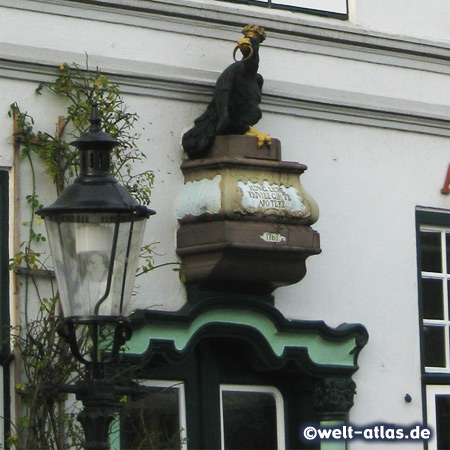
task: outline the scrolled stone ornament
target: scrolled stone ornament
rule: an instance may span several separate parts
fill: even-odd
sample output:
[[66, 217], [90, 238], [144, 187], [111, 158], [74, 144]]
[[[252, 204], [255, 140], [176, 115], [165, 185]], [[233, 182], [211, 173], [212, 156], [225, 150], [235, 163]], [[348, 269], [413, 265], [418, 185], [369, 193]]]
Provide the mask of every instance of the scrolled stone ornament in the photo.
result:
[[335, 378], [323, 378], [317, 382], [315, 390], [315, 406], [322, 420], [341, 420], [346, 418], [349, 411], [354, 403], [353, 398], [356, 392], [356, 383], [349, 377], [339, 377]]

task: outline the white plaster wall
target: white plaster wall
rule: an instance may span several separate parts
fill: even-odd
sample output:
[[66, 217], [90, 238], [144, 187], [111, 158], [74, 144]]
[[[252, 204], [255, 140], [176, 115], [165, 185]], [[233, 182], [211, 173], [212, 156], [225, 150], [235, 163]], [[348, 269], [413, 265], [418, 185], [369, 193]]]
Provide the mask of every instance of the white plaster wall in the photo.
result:
[[[450, 6], [448, 0], [436, 0], [431, 2], [427, 0], [419, 0], [412, 2], [408, 0], [348, 0], [349, 18], [348, 23], [352, 24], [359, 28], [379, 31], [402, 36], [408, 36], [416, 38], [448, 42], [450, 41], [450, 31], [448, 25], [448, 18], [450, 14]], [[303, 13], [294, 13], [302, 20], [315, 23], [332, 23], [341, 24], [347, 22], [337, 19], [323, 18]], [[244, 15], [256, 7], [237, 5]], [[292, 12], [280, 11], [274, 11], [277, 16], [292, 16]], [[215, 0], [207, 0], [201, 1], [193, 0], [197, 3], [213, 4]], [[227, 2], [219, 2], [225, 6]]]
[[[175, 252], [176, 246], [176, 231], [177, 227], [176, 214], [177, 202], [183, 183], [183, 177], [179, 168], [182, 161], [182, 153], [180, 143], [180, 130], [189, 114], [189, 105], [185, 103], [156, 98], [137, 96], [131, 96], [126, 98], [131, 110], [136, 111], [141, 118], [139, 125], [141, 134], [140, 147], [148, 157], [144, 165], [155, 172], [155, 182], [152, 191], [152, 198], [151, 207], [157, 211], [156, 215], [151, 217], [147, 225], [144, 243], [154, 243], [155, 264], [178, 263], [179, 260]], [[185, 288], [179, 280], [178, 272], [173, 270], [180, 266], [175, 264], [156, 269], [137, 279], [136, 286], [138, 290], [132, 304], [133, 308], [152, 308], [170, 310], [177, 310], [185, 303]]]
[[[177, 224], [175, 213], [177, 200], [183, 181], [179, 166], [181, 162], [182, 152], [180, 146], [180, 128], [184, 126], [190, 105], [156, 98], [137, 96], [127, 96], [126, 101], [130, 111], [137, 112], [140, 118], [135, 130], [140, 134], [139, 145], [148, 157], [141, 167], [135, 167], [140, 171], [151, 169], [155, 172], [155, 182], [152, 194], [152, 207], [159, 213], [148, 221], [144, 244], [152, 244], [155, 252], [155, 264], [176, 263], [159, 269], [137, 279], [136, 286], [136, 295], [133, 299], [133, 307], [138, 308], [178, 309], [185, 301], [185, 291], [178, 278], [178, 273], [173, 270], [177, 265], [178, 259], [175, 253], [175, 236]], [[0, 90], [5, 94], [0, 99], [0, 128], [4, 137], [1, 141], [0, 154], [12, 165], [12, 121], [7, 114], [11, 103], [16, 102], [23, 112], [27, 112], [35, 119], [35, 129], [54, 133], [59, 115], [65, 114], [66, 102], [53, 94], [43, 91], [43, 95], [36, 95], [37, 82], [22, 82], [5, 79], [0, 79]], [[39, 200], [45, 205], [51, 204], [55, 199], [55, 191], [52, 183], [45, 173], [45, 169], [36, 159], [36, 183]], [[28, 161], [24, 158], [20, 163], [21, 199], [32, 192], [32, 174]], [[28, 240], [28, 227], [24, 222], [30, 220], [29, 205], [23, 200], [20, 205], [20, 217], [18, 230], [20, 242]], [[50, 253], [47, 244], [37, 246], [45, 260]], [[28, 309], [31, 317], [38, 311], [33, 307], [35, 298], [31, 297]], [[43, 280], [38, 280], [46, 295], [50, 295], [48, 284]], [[46, 234], [44, 222], [39, 225], [35, 224], [34, 230]], [[47, 262], [52, 266], [51, 257]], [[22, 312], [26, 306], [22, 303]]]
[[[65, 101], [53, 96], [49, 99], [46, 94], [40, 96], [35, 93], [38, 83], [15, 80], [6, 78], [0, 78], [0, 128], [2, 135], [0, 139], [0, 161], [5, 161], [5, 167], [11, 167], [13, 163], [13, 120], [7, 115], [11, 104], [17, 103], [22, 112], [27, 112], [34, 120], [35, 131], [40, 130], [53, 134], [56, 129], [56, 125], [59, 115], [63, 114]], [[55, 200], [55, 190], [53, 184], [45, 172], [45, 168], [35, 157], [34, 175], [27, 158], [20, 158], [20, 166], [10, 170], [10, 228], [14, 228], [14, 207], [18, 210], [18, 226], [13, 232], [17, 235], [19, 244], [27, 242], [29, 238], [30, 207], [24, 198], [32, 193], [33, 177], [40, 203], [47, 205]], [[23, 278], [19, 276], [18, 290], [21, 298], [20, 305], [20, 312], [26, 317], [33, 318], [37, 314], [39, 306], [32, 287], [29, 296], [25, 301]], [[33, 244], [34, 250], [41, 253], [41, 259], [52, 267], [50, 252], [46, 243]], [[41, 290], [41, 295], [48, 298], [52, 296], [51, 286], [46, 279], [38, 277], [36, 281]], [[15, 299], [14, 295], [15, 289], [11, 282], [11, 322], [13, 326], [18, 324], [14, 306]], [[33, 227], [36, 233], [46, 234], [44, 222], [35, 220]], [[13, 190], [14, 184], [14, 169], [19, 177], [20, 192], [16, 193]], [[10, 257], [18, 250], [14, 249], [12, 231], [10, 237]], [[22, 200], [18, 204], [13, 200], [16, 196]], [[19, 250], [24, 250], [23, 246]]]
[[413, 36], [417, 38], [449, 42], [450, 40], [450, 31], [448, 23], [448, 19], [450, 16], [450, 3], [446, 0], [416, 0], [413, 2], [406, 0], [349, 0], [352, 6], [355, 15], [353, 19], [358, 26], [366, 28], [400, 35]]
[[[450, 31], [448, 25], [448, 18], [450, 14], [450, 6], [447, 0], [417, 0], [413, 2], [409, 0], [348, 0], [349, 18], [349, 23], [361, 28], [380, 31], [397, 35], [401, 35], [424, 39], [449, 42], [450, 38]], [[294, 14], [301, 20], [318, 23], [332, 23], [341, 24], [347, 22], [337, 19], [323, 18], [308, 14], [285, 11], [275, 10], [274, 14], [283, 17], [288, 17]], [[192, 0], [192, 4], [218, 4], [226, 8], [230, 3], [213, 0]], [[255, 10], [256, 7], [237, 4], [232, 6], [240, 11], [243, 16]], [[258, 6], [258, 10], [264, 9]]]
[[[54, 13], [43, 13], [18, 9], [5, 9], [0, 18], [0, 42], [36, 47], [35, 57], [39, 59], [39, 49], [57, 51], [79, 55], [76, 62], [85, 65], [85, 54], [89, 55], [91, 67], [95, 67], [96, 57], [101, 56], [127, 61], [131, 69], [135, 62], [149, 62], [172, 66], [175, 75], [178, 67], [200, 69], [220, 73], [232, 60], [232, 52], [240, 32], [239, 28], [225, 41], [218, 40], [215, 34], [208, 33], [204, 36], [188, 35], [158, 30], [152, 20], [145, 22], [146, 27], [133, 27], [120, 24], [120, 17], [114, 17], [115, 23], [62, 16]], [[370, 64], [340, 56], [334, 57], [315, 53], [301, 42], [287, 42], [269, 33], [268, 38], [262, 45], [260, 71], [267, 81], [289, 82], [353, 93], [362, 93], [399, 99], [414, 100], [426, 103], [445, 105], [450, 104], [450, 90], [446, 75], [380, 64]], [[450, 41], [450, 29], [446, 34]]]
[[[322, 254], [307, 259], [308, 274], [301, 283], [276, 291], [277, 306], [288, 316], [294, 318], [324, 319], [328, 324], [335, 326], [343, 322], [361, 322], [369, 330], [369, 342], [359, 357], [360, 369], [354, 378], [358, 386], [355, 406], [351, 411], [351, 421], [360, 425], [384, 421], [395, 423], [410, 424], [421, 421], [421, 403], [418, 316], [415, 215], [416, 204], [445, 209], [450, 208], [450, 199], [440, 193], [450, 158], [450, 149], [445, 138], [431, 138], [427, 136], [303, 120], [297, 121], [283, 117], [283, 126], [279, 130], [282, 136], [283, 154], [286, 159], [297, 159], [310, 167], [303, 178], [303, 184], [319, 203], [321, 215], [314, 228], [320, 231]], [[363, 449], [370, 445], [363, 442], [352, 442], [350, 448]], [[406, 404], [403, 398], [407, 392], [413, 397], [412, 403]], [[299, 136], [291, 132], [299, 129]]]

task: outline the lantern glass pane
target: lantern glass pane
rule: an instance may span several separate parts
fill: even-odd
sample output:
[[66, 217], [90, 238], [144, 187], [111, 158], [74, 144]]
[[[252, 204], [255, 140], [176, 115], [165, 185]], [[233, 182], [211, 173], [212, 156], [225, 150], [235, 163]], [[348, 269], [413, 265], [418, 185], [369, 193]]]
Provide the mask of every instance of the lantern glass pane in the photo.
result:
[[120, 216], [116, 214], [91, 213], [87, 214], [67, 214], [63, 216], [48, 216], [46, 222], [64, 317], [105, 316], [127, 315], [138, 261], [141, 242], [146, 220], [132, 222], [120, 221]]

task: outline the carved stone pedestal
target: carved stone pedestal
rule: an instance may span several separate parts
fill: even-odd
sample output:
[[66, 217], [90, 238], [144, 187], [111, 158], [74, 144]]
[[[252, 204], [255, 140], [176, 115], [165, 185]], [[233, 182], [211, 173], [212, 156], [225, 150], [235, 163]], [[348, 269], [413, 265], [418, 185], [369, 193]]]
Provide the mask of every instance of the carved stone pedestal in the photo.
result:
[[319, 234], [310, 227], [318, 218], [318, 208], [316, 203], [303, 188], [300, 182], [300, 176], [306, 169], [305, 165], [294, 162], [281, 162], [281, 150], [279, 140], [273, 139], [271, 148], [258, 149], [256, 138], [248, 136], [218, 136], [208, 158], [184, 162], [181, 167], [185, 178], [185, 184], [179, 200], [177, 214], [180, 225], [177, 237], [177, 252], [182, 262], [181, 273], [186, 285], [201, 288], [260, 294], [271, 293], [275, 288], [295, 283], [301, 280], [306, 272], [305, 260], [308, 256], [320, 253]]

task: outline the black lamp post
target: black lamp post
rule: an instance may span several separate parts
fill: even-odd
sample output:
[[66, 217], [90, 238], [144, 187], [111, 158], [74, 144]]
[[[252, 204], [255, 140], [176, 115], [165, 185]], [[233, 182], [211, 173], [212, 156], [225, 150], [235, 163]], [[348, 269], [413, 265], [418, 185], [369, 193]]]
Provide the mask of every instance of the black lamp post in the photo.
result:
[[[127, 317], [140, 251], [141, 243], [146, 221], [155, 211], [137, 203], [130, 194], [111, 174], [111, 150], [119, 143], [101, 129], [97, 106], [93, 104], [90, 130], [71, 144], [80, 150], [80, 174], [72, 185], [68, 186], [51, 206], [40, 209], [37, 213], [45, 219], [57, 280], [63, 316], [58, 332], [69, 344], [73, 355], [86, 366], [86, 380], [74, 386], [58, 386], [59, 391], [76, 393], [85, 407], [78, 417], [85, 431], [86, 449], [109, 449], [108, 438], [109, 426], [114, 417], [115, 407], [120, 396], [132, 390], [121, 388], [105, 378], [105, 364], [117, 360], [120, 347], [131, 337], [131, 328]], [[83, 332], [89, 339], [88, 350], [84, 351], [77, 336]], [[108, 341], [98, 339], [106, 330], [110, 334]]]

